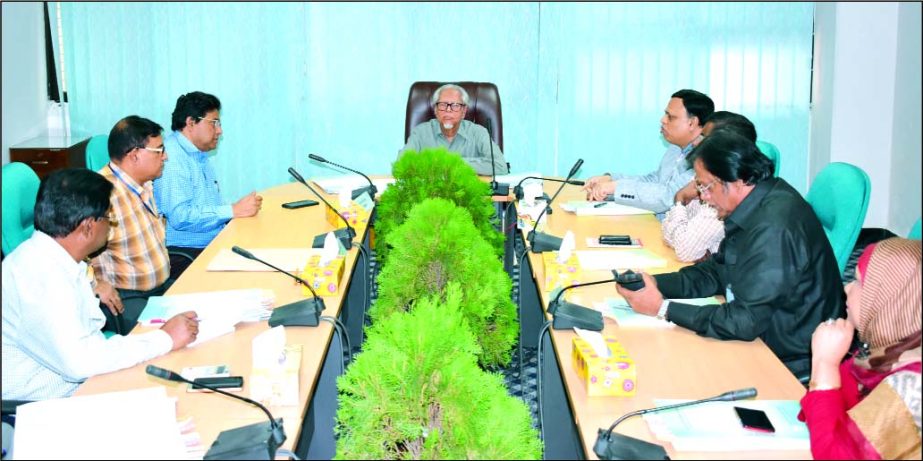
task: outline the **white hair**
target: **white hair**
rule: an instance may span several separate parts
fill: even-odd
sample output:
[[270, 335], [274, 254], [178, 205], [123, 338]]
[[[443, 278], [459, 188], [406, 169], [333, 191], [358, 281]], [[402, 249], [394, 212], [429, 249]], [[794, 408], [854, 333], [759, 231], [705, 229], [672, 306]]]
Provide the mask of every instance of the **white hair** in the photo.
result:
[[457, 91], [461, 94], [462, 102], [467, 106], [469, 103], [469, 96], [465, 89], [455, 84], [450, 84], [443, 85], [436, 90], [433, 95], [431, 99], [431, 106], [434, 107], [438, 101], [441, 94], [444, 90], [448, 89], [452, 89]]

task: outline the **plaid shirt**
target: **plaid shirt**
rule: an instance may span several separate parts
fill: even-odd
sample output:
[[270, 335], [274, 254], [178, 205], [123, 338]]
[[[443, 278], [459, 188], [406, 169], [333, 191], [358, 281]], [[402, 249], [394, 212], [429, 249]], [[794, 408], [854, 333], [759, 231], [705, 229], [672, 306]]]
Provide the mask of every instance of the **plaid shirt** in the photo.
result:
[[110, 228], [107, 247], [104, 252], [91, 261], [98, 280], [105, 280], [117, 288], [144, 291], [152, 290], [163, 284], [169, 276], [170, 271], [169, 258], [166, 246], [164, 221], [158, 210], [153, 197], [153, 184], [149, 181], [142, 187], [116, 165], [110, 163], [98, 172], [114, 184], [109, 212]]

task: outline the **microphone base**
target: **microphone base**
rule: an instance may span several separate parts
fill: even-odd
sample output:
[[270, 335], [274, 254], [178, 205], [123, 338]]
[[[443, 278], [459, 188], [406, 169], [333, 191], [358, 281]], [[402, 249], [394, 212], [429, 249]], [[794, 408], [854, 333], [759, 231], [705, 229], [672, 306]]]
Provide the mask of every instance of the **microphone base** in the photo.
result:
[[314, 327], [319, 325], [319, 317], [325, 306], [322, 298], [317, 297], [297, 301], [274, 309], [268, 322], [270, 327], [281, 326], [303, 326]]
[[[347, 250], [351, 249], [353, 245], [352, 240], [355, 236], [354, 232], [350, 232], [351, 228], [340, 228], [333, 231], [335, 236], [343, 245]], [[312, 245], [313, 248], [323, 248], [327, 233], [323, 233], [315, 236]]]
[[249, 425], [221, 432], [208, 450], [203, 459], [208, 460], [269, 460], [274, 459], [278, 448], [285, 439], [284, 431], [282, 427], [282, 419], [276, 419], [282, 439], [278, 441], [269, 421]]
[[560, 249], [563, 239], [552, 235], [540, 232], [530, 231], [526, 239], [530, 242], [531, 251], [535, 253], [542, 253], [548, 251], [556, 251]]
[[356, 199], [364, 193], [368, 192], [371, 199], [374, 200], [377, 193], [377, 187], [374, 185], [371, 185], [353, 190], [351, 195], [352, 199]]
[[615, 432], [611, 433], [611, 437], [607, 439], [606, 436], [607, 430], [603, 429], [598, 429], [598, 437], [593, 448], [594, 453], [601, 459], [608, 460], [632, 460], [637, 459], [668, 460], [670, 459], [666, 452], [662, 446], [624, 435]]
[[553, 317], [552, 328], [558, 330], [567, 329], [571, 329], [575, 327], [593, 331], [602, 331], [604, 327], [602, 315], [599, 311], [564, 301], [559, 301], [553, 308], [549, 306], [549, 312], [553, 312]]
[[495, 181], [490, 182], [491, 188], [491, 196], [505, 196], [509, 195], [510, 188], [508, 184], [503, 183], [499, 183]]

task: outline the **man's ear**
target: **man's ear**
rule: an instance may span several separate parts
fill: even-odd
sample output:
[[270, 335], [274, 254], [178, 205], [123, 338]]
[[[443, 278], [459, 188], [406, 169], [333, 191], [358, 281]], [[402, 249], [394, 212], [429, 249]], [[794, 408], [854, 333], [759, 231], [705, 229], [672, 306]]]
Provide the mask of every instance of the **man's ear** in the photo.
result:
[[92, 217], [88, 217], [81, 221], [79, 225], [78, 224], [78, 229], [82, 237], [86, 239], [91, 239], [93, 232], [93, 228], [95, 224], [96, 219]]
[[191, 116], [187, 116], [185, 122], [185, 126], [188, 127], [192, 127], [194, 124], [195, 126], [195, 119]]

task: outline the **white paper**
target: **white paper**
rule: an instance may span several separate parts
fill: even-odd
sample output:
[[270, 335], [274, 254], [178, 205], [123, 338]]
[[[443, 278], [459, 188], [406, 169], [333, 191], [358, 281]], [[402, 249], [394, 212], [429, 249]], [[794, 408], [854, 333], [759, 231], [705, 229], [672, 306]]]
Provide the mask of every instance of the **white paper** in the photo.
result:
[[562, 242], [557, 255], [557, 263], [564, 264], [571, 256], [576, 247], [575, 241], [575, 237], [572, 231], [568, 230], [562, 239]]
[[601, 333], [599, 332], [587, 330], [576, 327], [574, 329], [578, 336], [585, 340], [594, 350], [599, 357], [603, 358], [607, 358], [611, 356], [611, 352], [606, 343]]
[[168, 398], [164, 386], [33, 402], [18, 407], [14, 443], [15, 459], [189, 459], [176, 419], [175, 399]]
[[525, 183], [522, 187], [523, 191], [523, 199], [527, 205], [527, 206], [531, 206], [535, 204], [535, 199], [542, 197], [543, 193], [543, 186], [541, 181], [533, 182], [529, 182]]
[[323, 246], [319, 262], [319, 267], [326, 267], [333, 259], [337, 257], [339, 253], [340, 243], [333, 232], [328, 232], [325, 237]]
[[284, 327], [280, 325], [272, 328], [256, 336], [252, 341], [252, 363], [253, 368], [258, 368], [273, 369], [284, 365], [284, 350], [286, 342], [286, 336]]
[[568, 212], [575, 213], [579, 216], [624, 216], [635, 215], [654, 214], [652, 211], [640, 208], [620, 204], [610, 201], [597, 202], [591, 201], [575, 200], [559, 204], [561, 209]]

